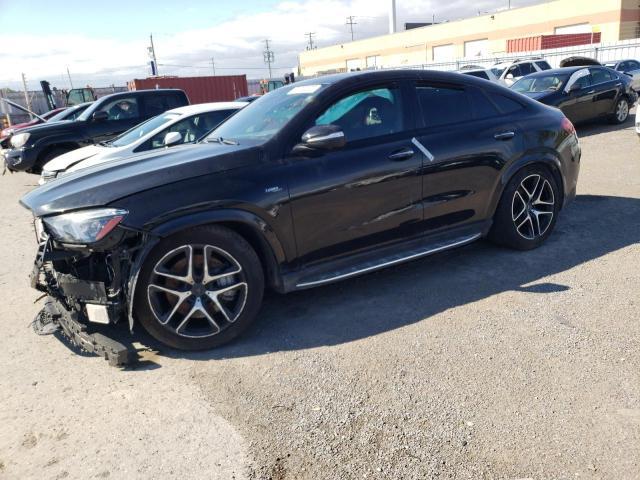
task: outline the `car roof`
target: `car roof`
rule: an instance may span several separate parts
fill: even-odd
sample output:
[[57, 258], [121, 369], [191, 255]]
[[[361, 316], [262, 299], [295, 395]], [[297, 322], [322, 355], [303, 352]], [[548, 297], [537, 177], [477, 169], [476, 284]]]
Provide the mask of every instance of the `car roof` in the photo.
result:
[[151, 92], [162, 93], [184, 93], [184, 91], [180, 89], [144, 89], [140, 90], [133, 90], [129, 91], [117, 92], [107, 95], [101, 97], [97, 100], [102, 100], [106, 98], [115, 98], [123, 96], [131, 96], [131, 95], [135, 96], [146, 95]]
[[166, 111], [165, 113], [177, 113], [181, 115], [189, 115], [220, 110], [239, 109], [249, 104], [249, 102], [240, 102], [235, 101], [231, 102], [215, 102], [205, 103], [183, 106]]
[[524, 78], [531, 77], [535, 77], [546, 76], [550, 74], [571, 74], [579, 70], [590, 68], [606, 68], [601, 65], [587, 65], [585, 66], [581, 66], [563, 67], [551, 69], [535, 72], [525, 76]]

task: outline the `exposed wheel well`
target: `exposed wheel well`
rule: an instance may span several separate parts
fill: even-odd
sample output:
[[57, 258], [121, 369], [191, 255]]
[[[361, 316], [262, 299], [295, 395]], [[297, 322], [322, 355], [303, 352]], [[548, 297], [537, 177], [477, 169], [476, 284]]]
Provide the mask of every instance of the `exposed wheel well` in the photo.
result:
[[227, 221], [222, 221], [213, 223], [227, 228], [235, 232], [244, 238], [252, 247], [258, 256], [262, 264], [265, 274], [265, 279], [268, 286], [273, 287], [278, 283], [278, 275], [276, 261], [274, 254], [267, 240], [265, 239], [251, 227], [241, 222]]
[[42, 162], [47, 156], [47, 155], [56, 150], [65, 151], [70, 151], [79, 148], [79, 145], [72, 142], [66, 142], [64, 143], [54, 144], [47, 147], [42, 151], [38, 157], [38, 161], [41, 165], [39, 166], [42, 167], [43, 166]]

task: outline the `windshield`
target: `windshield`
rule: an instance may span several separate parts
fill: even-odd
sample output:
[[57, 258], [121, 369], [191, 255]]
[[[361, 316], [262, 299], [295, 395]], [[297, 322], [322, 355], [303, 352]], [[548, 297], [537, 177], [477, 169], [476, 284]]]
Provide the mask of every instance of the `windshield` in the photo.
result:
[[300, 111], [313, 100], [314, 96], [327, 86], [322, 84], [309, 84], [307, 85], [295, 85], [280, 88], [267, 94], [243, 108], [207, 136], [204, 141], [218, 141], [225, 140], [231, 142], [252, 145], [256, 145], [266, 142], [280, 130]]
[[140, 139], [160, 127], [170, 122], [180, 118], [180, 114], [174, 113], [164, 113], [150, 119], [143, 123], [136, 126], [122, 134], [109, 143], [109, 146], [120, 147], [128, 145]]
[[68, 108], [58, 113], [50, 118], [49, 121], [52, 122], [64, 120], [73, 120], [77, 118], [84, 110], [88, 108], [90, 104], [83, 104], [85, 105], [80, 105]]
[[560, 90], [568, 78], [568, 74], [551, 74], [532, 77], [525, 77], [519, 80], [512, 85], [511, 89], [521, 93], [534, 93], [556, 91]]

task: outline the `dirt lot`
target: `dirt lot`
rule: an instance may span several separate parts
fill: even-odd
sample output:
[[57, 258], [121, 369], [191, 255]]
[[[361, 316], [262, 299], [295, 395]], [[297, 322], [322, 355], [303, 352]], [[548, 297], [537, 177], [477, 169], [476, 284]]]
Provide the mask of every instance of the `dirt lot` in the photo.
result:
[[[0, 258], [0, 366], [0, 478], [137, 478], [410, 479], [439, 478], [474, 479], [640, 479], [640, 144], [630, 122], [621, 129], [596, 124], [579, 128], [584, 154], [577, 201], [563, 212], [551, 240], [538, 250], [525, 253], [509, 251], [480, 242], [461, 249], [330, 286], [283, 296], [269, 295], [258, 325], [234, 345], [209, 353], [189, 354], [163, 349], [144, 352], [145, 360], [132, 370], [117, 370], [101, 359], [76, 355], [54, 337], [37, 337], [28, 325], [39, 307], [26, 281], [35, 249], [29, 214], [16, 201], [37, 179], [23, 174], [0, 177], [0, 197], [3, 207]], [[141, 331], [134, 340], [158, 349]], [[128, 339], [125, 328], [117, 334]]]

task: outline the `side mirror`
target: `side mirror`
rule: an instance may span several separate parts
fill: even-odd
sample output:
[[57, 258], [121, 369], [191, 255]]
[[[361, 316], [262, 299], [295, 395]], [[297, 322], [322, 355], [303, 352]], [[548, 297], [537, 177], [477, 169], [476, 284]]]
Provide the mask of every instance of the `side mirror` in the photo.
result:
[[94, 122], [98, 122], [105, 121], [108, 119], [108, 113], [104, 111], [98, 111], [94, 113], [93, 113], [92, 117], [91, 117]]
[[164, 146], [167, 147], [173, 145], [182, 141], [182, 135], [178, 132], [173, 131], [175, 132], [168, 132], [165, 136], [163, 142]]
[[330, 124], [328, 125], [321, 125], [310, 127], [302, 136], [302, 141], [293, 148], [293, 152], [302, 154], [309, 153], [313, 151], [329, 151], [339, 149], [346, 145], [346, 137], [340, 127], [335, 125]]
[[505, 77], [505, 79], [513, 80], [514, 78], [514, 77], [513, 73], [508, 73]]

